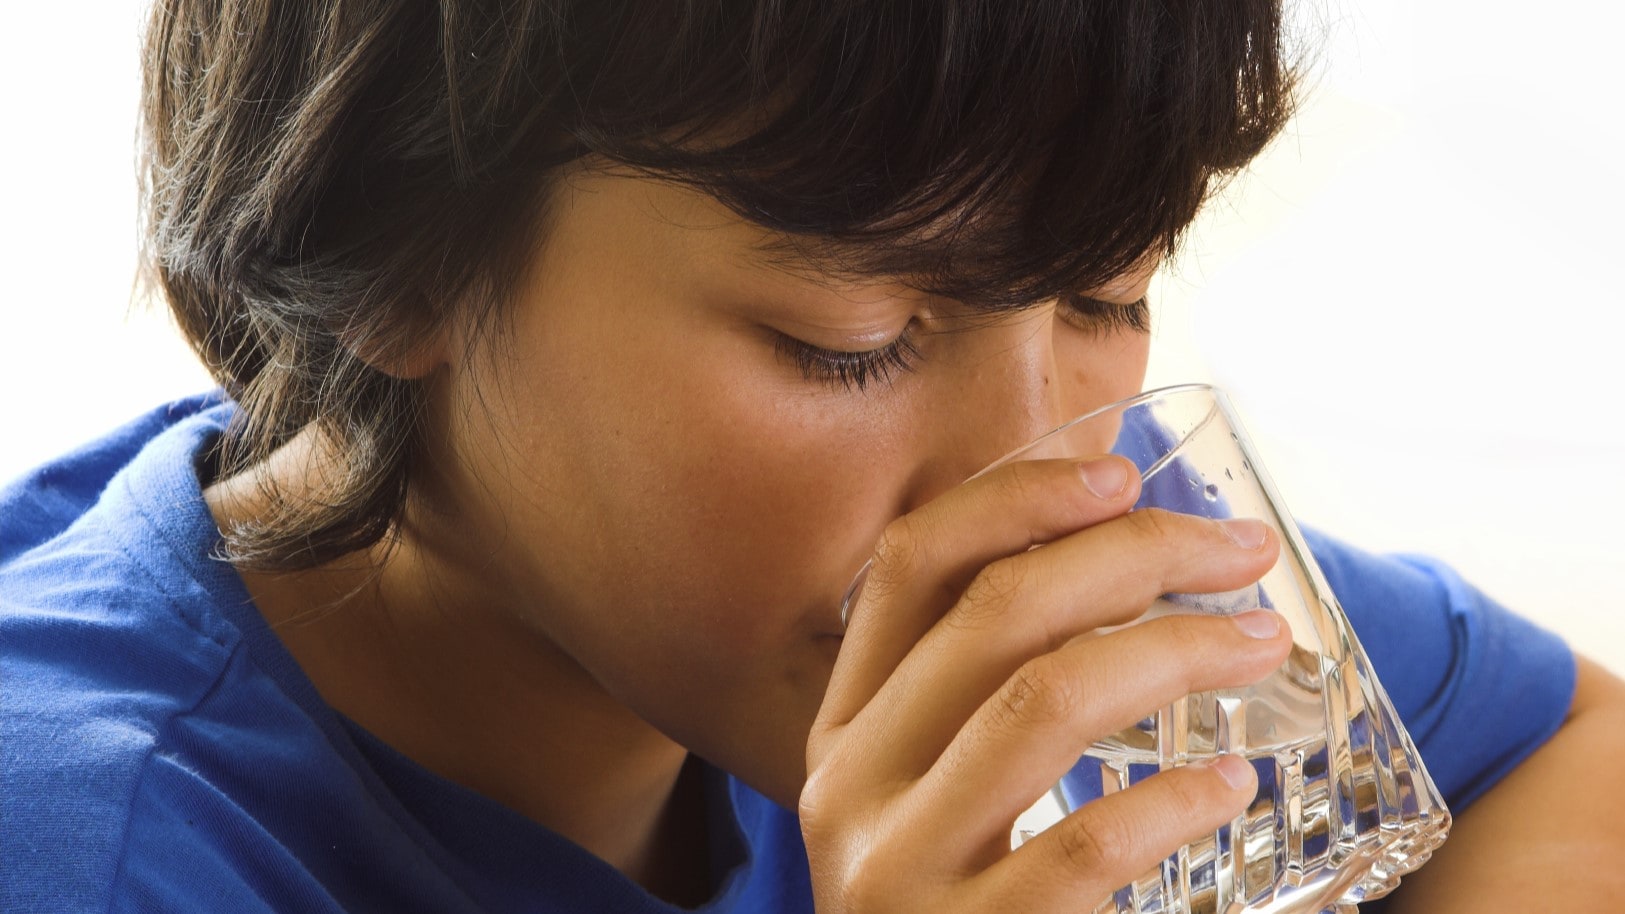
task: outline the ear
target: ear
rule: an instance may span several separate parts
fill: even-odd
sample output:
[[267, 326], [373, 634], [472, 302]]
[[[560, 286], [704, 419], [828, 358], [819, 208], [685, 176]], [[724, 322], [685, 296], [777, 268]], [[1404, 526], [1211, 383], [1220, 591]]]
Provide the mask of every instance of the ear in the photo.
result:
[[399, 380], [416, 380], [424, 378], [446, 363], [446, 333], [440, 328], [415, 332], [402, 328], [387, 333], [354, 331], [341, 334], [341, 342], [354, 356], [375, 370]]

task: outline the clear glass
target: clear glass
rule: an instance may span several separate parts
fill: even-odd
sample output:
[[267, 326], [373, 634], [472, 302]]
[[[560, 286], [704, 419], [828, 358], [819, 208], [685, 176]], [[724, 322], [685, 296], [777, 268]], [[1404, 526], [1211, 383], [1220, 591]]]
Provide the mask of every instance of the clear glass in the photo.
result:
[[1205, 914], [1354, 912], [1357, 903], [1385, 895], [1444, 841], [1450, 815], [1332, 593], [1223, 394], [1207, 385], [1189, 385], [1148, 392], [1078, 418], [996, 462], [990, 469], [1017, 460], [1086, 457], [1110, 450], [1135, 462], [1144, 482], [1137, 510], [1151, 507], [1214, 518], [1253, 517], [1275, 526], [1283, 545], [1279, 561], [1256, 585], [1226, 594], [1166, 594], [1147, 609], [1144, 619], [1167, 613], [1232, 613], [1260, 607], [1274, 609], [1290, 624], [1296, 645], [1277, 673], [1253, 687], [1195, 694], [1092, 746], [1074, 769], [1016, 825], [1014, 847], [1088, 800], [1126, 788], [1158, 771], [1222, 753], [1242, 755], [1257, 771], [1259, 790], [1246, 812], [1212, 835], [1192, 843], [1096, 908], [1095, 912]]

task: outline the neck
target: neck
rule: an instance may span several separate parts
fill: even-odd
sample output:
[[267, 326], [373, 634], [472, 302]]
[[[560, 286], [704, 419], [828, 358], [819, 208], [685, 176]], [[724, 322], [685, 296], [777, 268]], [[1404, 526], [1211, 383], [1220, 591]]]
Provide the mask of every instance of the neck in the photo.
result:
[[[256, 606], [329, 704], [425, 768], [483, 794], [579, 844], [663, 898], [686, 903], [702, 901], [709, 888], [705, 855], [703, 798], [686, 751], [618, 702], [560, 648], [524, 619], [491, 570], [454, 560], [407, 531], [394, 547], [299, 573], [242, 573]], [[204, 496], [220, 526], [248, 519], [264, 508], [261, 481], [236, 478], [211, 486]]]

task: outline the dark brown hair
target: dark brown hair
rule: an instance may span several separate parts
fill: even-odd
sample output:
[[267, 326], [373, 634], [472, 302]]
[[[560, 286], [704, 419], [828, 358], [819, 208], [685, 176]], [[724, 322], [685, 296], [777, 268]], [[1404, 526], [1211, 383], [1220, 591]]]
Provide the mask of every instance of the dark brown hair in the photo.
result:
[[159, 286], [196, 349], [241, 409], [224, 451], [226, 472], [250, 466], [314, 423], [347, 460], [325, 502], [290, 504], [255, 528], [226, 531], [231, 557], [259, 567], [305, 568], [379, 541], [400, 512], [416, 453], [419, 385], [375, 369], [448, 320], [477, 320], [500, 305], [532, 249], [550, 173], [588, 154], [692, 184], [841, 269], [903, 278], [924, 290], [991, 308], [1025, 306], [1101, 283], [1151, 252], [1171, 252], [1218, 177], [1252, 159], [1288, 117], [1292, 74], [1282, 55], [1279, 0], [445, 0], [438, 3], [377, 0], [158, 0], [146, 37], [144, 103], [149, 262]]

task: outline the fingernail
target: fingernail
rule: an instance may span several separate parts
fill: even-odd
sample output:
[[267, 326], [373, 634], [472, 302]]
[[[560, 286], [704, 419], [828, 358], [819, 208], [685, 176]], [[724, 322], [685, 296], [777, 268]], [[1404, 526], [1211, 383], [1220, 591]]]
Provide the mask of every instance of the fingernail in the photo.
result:
[[1267, 530], [1264, 522], [1251, 518], [1229, 518], [1218, 522], [1227, 537], [1240, 546], [1247, 549], [1258, 549], [1264, 542]]
[[1226, 754], [1193, 762], [1190, 767], [1201, 767], [1213, 769], [1232, 789], [1240, 789], [1250, 785], [1251, 779], [1250, 765], [1238, 756]]
[[1110, 458], [1101, 458], [1081, 464], [1080, 469], [1084, 482], [1093, 494], [1103, 499], [1110, 499], [1122, 493], [1128, 481], [1127, 471], [1121, 460]]
[[1262, 640], [1273, 639], [1281, 630], [1281, 619], [1276, 612], [1265, 609], [1259, 609], [1236, 615], [1231, 617], [1236, 626], [1249, 637]]

